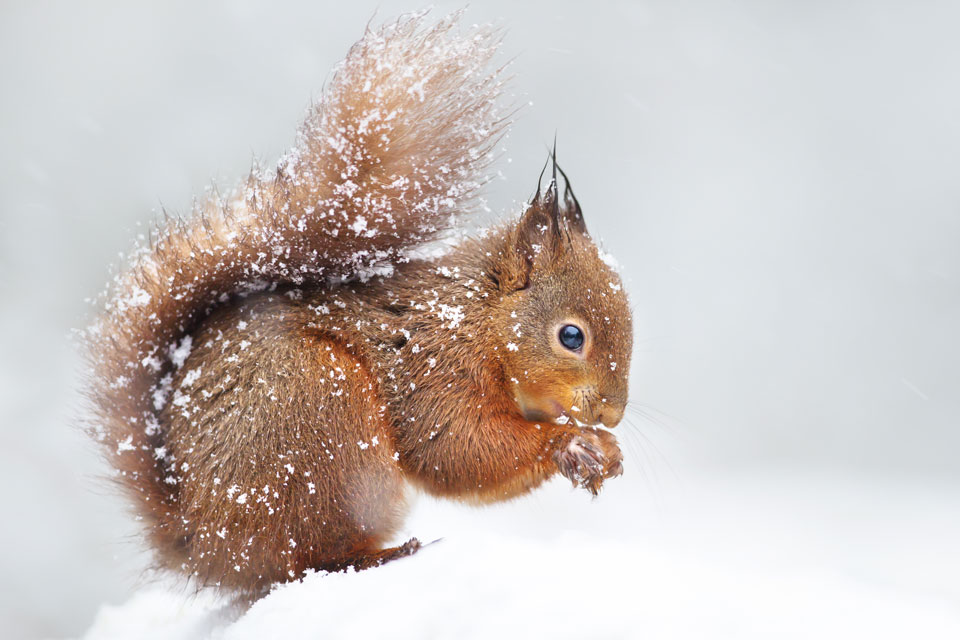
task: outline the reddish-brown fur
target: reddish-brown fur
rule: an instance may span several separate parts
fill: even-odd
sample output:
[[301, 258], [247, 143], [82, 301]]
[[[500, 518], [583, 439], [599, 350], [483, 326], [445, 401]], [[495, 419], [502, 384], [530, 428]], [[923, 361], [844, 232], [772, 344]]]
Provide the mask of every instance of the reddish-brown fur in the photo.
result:
[[[495, 45], [489, 33], [461, 39], [451, 35], [455, 19], [425, 31], [416, 17], [369, 34], [353, 50], [303, 127], [300, 142], [272, 179], [251, 176], [244, 191], [222, 202], [207, 201], [191, 220], [170, 225], [118, 278], [105, 315], [90, 333], [96, 437], [103, 441], [120, 478], [136, 498], [162, 565], [195, 576], [201, 585], [218, 585], [252, 593], [312, 569], [365, 568], [416, 550], [417, 542], [386, 550], [404, 517], [406, 481], [436, 495], [477, 502], [501, 500], [527, 492], [558, 472], [593, 492], [622, 470], [620, 452], [611, 433], [578, 423], [616, 425], [625, 406], [632, 334], [630, 314], [618, 275], [607, 266], [586, 232], [578, 204], [569, 191], [561, 199], [554, 179], [519, 220], [464, 242], [443, 258], [410, 261], [402, 251], [442, 232], [480, 184], [491, 144], [506, 123], [495, 108], [498, 78], [482, 71]], [[557, 340], [557, 328], [571, 321], [584, 328], [587, 338], [581, 353], [570, 353]], [[400, 75], [394, 65], [411, 64], [426, 80]]]

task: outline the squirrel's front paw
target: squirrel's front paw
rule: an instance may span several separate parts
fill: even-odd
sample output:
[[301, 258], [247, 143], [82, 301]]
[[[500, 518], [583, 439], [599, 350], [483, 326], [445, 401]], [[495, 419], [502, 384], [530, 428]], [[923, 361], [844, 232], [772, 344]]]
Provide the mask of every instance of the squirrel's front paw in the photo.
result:
[[553, 458], [561, 474], [571, 480], [574, 487], [581, 486], [597, 496], [605, 478], [620, 476], [623, 470], [621, 453], [614, 436], [606, 431], [595, 429], [583, 429], [577, 434], [571, 437], [568, 442], [554, 453]]
[[603, 452], [605, 460], [604, 472], [603, 477], [606, 479], [617, 477], [623, 474], [623, 456], [615, 436], [611, 432], [597, 428], [592, 428], [588, 430], [594, 433], [600, 442], [601, 448]]

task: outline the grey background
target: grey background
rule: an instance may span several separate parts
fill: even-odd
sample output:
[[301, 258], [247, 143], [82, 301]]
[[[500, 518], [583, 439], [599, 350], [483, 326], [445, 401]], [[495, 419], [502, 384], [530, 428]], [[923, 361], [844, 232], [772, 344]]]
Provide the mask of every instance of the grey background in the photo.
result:
[[[621, 263], [635, 308], [637, 345], [632, 376], [632, 397], [654, 408], [655, 420], [638, 422], [632, 456], [665, 459], [670, 467], [714, 470], [787, 469], [924, 483], [955, 494], [960, 421], [960, 7], [956, 2], [475, 2], [466, 22], [496, 21], [508, 28], [503, 58], [513, 57], [517, 99], [530, 101], [505, 144], [504, 178], [489, 190], [493, 210], [512, 214], [529, 194], [555, 131], [561, 161], [574, 181], [590, 227]], [[212, 178], [225, 185], [243, 176], [255, 155], [271, 164], [292, 141], [295, 126], [326, 74], [370, 21], [386, 20], [416, 5], [385, 2], [337, 2], [5, 2], [0, 9], [0, 505], [0, 608], [11, 636], [80, 634], [100, 603], [122, 601], [139, 576], [135, 527], [101, 482], [96, 455], [70, 424], [78, 404], [78, 362], [68, 336], [90, 317], [86, 299], [98, 294], [112, 265], [160, 207], [183, 213]], [[439, 2], [434, 12], [441, 15], [458, 4]]]

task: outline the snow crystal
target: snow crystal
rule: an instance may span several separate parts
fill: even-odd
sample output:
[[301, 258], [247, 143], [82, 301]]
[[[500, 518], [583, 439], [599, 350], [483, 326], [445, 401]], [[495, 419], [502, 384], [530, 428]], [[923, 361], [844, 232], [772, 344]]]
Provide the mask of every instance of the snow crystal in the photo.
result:
[[349, 226], [354, 232], [358, 236], [364, 233], [367, 228], [367, 221], [364, 216], [357, 216], [354, 222]]
[[448, 328], [453, 329], [458, 327], [460, 323], [465, 317], [462, 305], [455, 306], [440, 304], [439, 307], [438, 317], [442, 320], [448, 321], [448, 324], [444, 325]]
[[174, 393], [172, 402], [174, 406], [183, 407], [189, 403], [191, 399], [189, 395], [183, 394], [178, 388]]
[[613, 255], [597, 247], [598, 257], [609, 267], [615, 271], [619, 271], [619, 264]]
[[141, 360], [141, 364], [145, 367], [155, 372], [159, 372], [162, 368], [162, 364], [161, 360], [154, 355], [149, 356], [145, 357]]
[[387, 262], [380, 262], [365, 266], [358, 266], [356, 270], [356, 276], [359, 281], [364, 283], [377, 276], [387, 278], [393, 275], [394, 271], [394, 264]]
[[137, 286], [133, 286], [130, 295], [124, 299], [118, 301], [118, 306], [121, 311], [125, 310], [128, 307], [141, 307], [146, 305], [151, 301], [151, 297], [149, 293], [143, 289]]
[[135, 450], [135, 446], [132, 443], [132, 435], [128, 435], [126, 439], [117, 443], [117, 455], [125, 451], [130, 451]]
[[162, 378], [153, 392], [152, 396], [154, 409], [158, 411], [162, 410], [166, 404], [167, 398], [171, 390], [172, 376], [169, 374]]
[[181, 368], [185, 361], [190, 354], [192, 347], [192, 337], [186, 334], [178, 345], [171, 345], [169, 356], [171, 361], [177, 369]]
[[202, 367], [197, 367], [187, 372], [180, 386], [190, 386], [199, 379], [202, 371]]

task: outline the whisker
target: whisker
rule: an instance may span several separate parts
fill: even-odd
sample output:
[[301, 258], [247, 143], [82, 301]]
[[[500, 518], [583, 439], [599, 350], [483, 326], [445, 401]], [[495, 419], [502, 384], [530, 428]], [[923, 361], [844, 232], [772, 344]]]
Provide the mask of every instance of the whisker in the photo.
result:
[[[639, 469], [640, 474], [652, 500], [655, 508], [659, 513], [666, 509], [666, 502], [663, 496], [665, 487], [664, 483], [658, 471], [658, 462], [647, 450], [646, 446], [641, 441], [642, 435], [636, 425], [627, 419], [627, 425], [631, 428], [624, 431], [625, 439], [631, 451], [640, 450], [643, 454], [635, 460], [635, 468]], [[672, 469], [667, 462], [668, 469]]]
[[627, 404], [633, 406], [637, 407], [654, 412], [655, 412], [672, 420], [679, 420], [676, 416], [663, 411], [656, 408], [651, 405], [643, 403], [633, 400], [628, 400]]
[[[647, 466], [652, 474], [656, 476], [655, 466], [656, 461], [651, 456], [641, 441], [638, 427], [628, 418], [626, 418], [626, 423], [631, 429], [624, 430], [625, 439], [633, 455], [637, 458], [641, 472], [645, 480], [652, 480], [647, 473]], [[655, 485], [659, 486], [659, 479], [655, 477], [653, 479]]]
[[[674, 479], [679, 482], [680, 476], [667, 457], [651, 438], [644, 433], [641, 427], [625, 416], [627, 424], [633, 429], [632, 433], [646, 445], [641, 447], [646, 451], [646, 446], [651, 449], [657, 455], [648, 459], [653, 465], [657, 462], [656, 458], [659, 458], [659, 462], [665, 465]], [[640, 416], [648, 420], [650, 419], [646, 416]], [[630, 431], [625, 432], [630, 434]]]
[[625, 408], [625, 412], [642, 419], [650, 424], [658, 427], [675, 437], [679, 437], [684, 440], [687, 440], [685, 426], [683, 422], [671, 415], [648, 406], [630, 403]]

